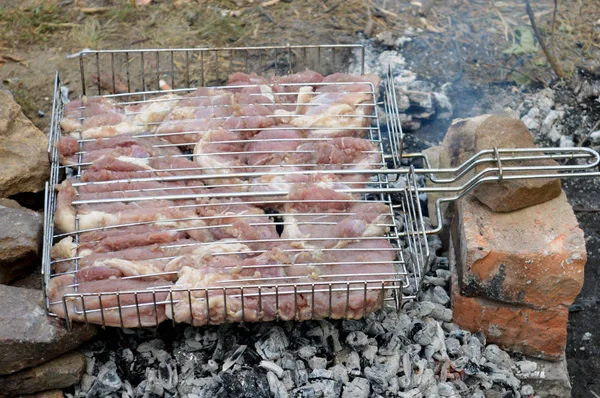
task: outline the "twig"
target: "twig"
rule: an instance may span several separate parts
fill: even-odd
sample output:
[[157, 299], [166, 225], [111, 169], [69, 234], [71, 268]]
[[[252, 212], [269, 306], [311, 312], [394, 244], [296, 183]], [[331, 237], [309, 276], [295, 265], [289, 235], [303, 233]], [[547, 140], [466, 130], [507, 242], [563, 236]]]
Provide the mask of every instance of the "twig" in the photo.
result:
[[340, 6], [341, 2], [342, 1], [338, 1], [338, 2], [332, 5], [324, 10], [324, 13], [329, 13], [334, 10], [338, 8]]
[[481, 62], [481, 65], [484, 65], [492, 67], [496, 67], [514, 72], [526, 77], [530, 79], [531, 80], [536, 81], [542, 84], [546, 88], [549, 86], [546, 82], [539, 78], [537, 78], [513, 68], [500, 65], [496, 64], [491, 64], [483, 62]]
[[556, 47], [554, 33], [555, 35], [555, 27], [557, 14], [558, 6], [558, 0], [554, 0], [554, 7], [552, 24], [551, 33], [552, 54], [555, 56], [556, 52]]
[[530, 20], [531, 25], [535, 35], [540, 45], [552, 68], [558, 77], [562, 79], [566, 77], [561, 65], [556, 59], [549, 51], [547, 47], [535, 22], [534, 14], [530, 4], [529, 0], [524, 0], [526, 7], [526, 12]]
[[592, 390], [589, 391], [594, 395], [595, 398], [600, 398], [600, 395], [599, 395]]
[[600, 118], [591, 129], [587, 135], [579, 142], [578, 147], [582, 147], [582, 146], [591, 136], [594, 131], [596, 131], [597, 128], [600, 127]]
[[110, 7], [89, 7], [85, 8], [81, 8], [80, 11], [85, 14], [95, 14], [105, 12], [110, 10]]
[[[600, 212], [600, 209], [596, 208], [573, 208], [573, 211], [576, 212], [591, 213], [595, 213]], [[600, 398], [598, 395], [594, 394], [596, 397]]]

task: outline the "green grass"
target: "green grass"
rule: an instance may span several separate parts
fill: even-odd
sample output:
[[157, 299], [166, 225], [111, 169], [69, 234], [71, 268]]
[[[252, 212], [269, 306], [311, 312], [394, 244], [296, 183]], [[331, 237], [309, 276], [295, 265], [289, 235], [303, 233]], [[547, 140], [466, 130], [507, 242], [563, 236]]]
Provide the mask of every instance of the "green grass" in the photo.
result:
[[32, 9], [9, 9], [4, 7], [0, 7], [0, 40], [5, 41], [9, 44], [13, 45], [22, 44], [30, 44], [42, 42], [46, 42], [52, 34], [58, 30], [68, 27], [61, 25], [68, 22], [67, 12], [56, 5], [44, 3], [43, 5]]

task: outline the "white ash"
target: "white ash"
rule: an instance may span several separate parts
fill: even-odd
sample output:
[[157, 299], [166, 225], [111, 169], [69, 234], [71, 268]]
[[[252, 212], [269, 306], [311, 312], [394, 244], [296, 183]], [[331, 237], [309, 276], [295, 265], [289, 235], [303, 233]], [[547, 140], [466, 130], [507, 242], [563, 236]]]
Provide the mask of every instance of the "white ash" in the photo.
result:
[[163, 325], [154, 330], [131, 330], [109, 329], [85, 346], [88, 367], [80, 385], [66, 392], [66, 397], [200, 397], [204, 398], [225, 397], [380, 397], [387, 396], [410, 397], [524, 397], [533, 395], [531, 386], [521, 384], [516, 375], [536, 373], [537, 365], [530, 361], [515, 361], [496, 345], [487, 345], [484, 334], [462, 330], [452, 322], [448, 291], [450, 275], [447, 258], [434, 256], [442, 248], [438, 237], [430, 237], [429, 242], [432, 257], [428, 269], [424, 270], [423, 287], [416, 300], [404, 303], [401, 311], [389, 308], [370, 314], [363, 320], [329, 320], [251, 324], [231, 324], [198, 328], [194, 327]]
[[[397, 44], [381, 46], [377, 40], [362, 40], [361, 44], [365, 47], [365, 53], [364, 73], [374, 74], [378, 75], [385, 81], [390, 70], [393, 77], [402, 128], [408, 131], [418, 130], [424, 122], [436, 119], [450, 119], [453, 114], [453, 108], [451, 102], [446, 94], [447, 87], [436, 88], [433, 84], [427, 81], [419, 80], [417, 75], [408, 67], [399, 47], [406, 37], [393, 41]], [[351, 64], [350, 73], [361, 74], [361, 65], [357, 58]], [[381, 117], [379, 122], [385, 124], [385, 112], [382, 107], [379, 111]], [[385, 88], [381, 87], [382, 93]]]

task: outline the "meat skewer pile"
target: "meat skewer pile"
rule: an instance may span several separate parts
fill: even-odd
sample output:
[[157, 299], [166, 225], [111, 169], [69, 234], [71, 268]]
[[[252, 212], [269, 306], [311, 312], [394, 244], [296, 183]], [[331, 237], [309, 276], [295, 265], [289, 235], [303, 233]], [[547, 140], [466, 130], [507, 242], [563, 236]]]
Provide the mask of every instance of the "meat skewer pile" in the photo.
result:
[[387, 286], [398, 281], [394, 248], [385, 237], [393, 225], [391, 206], [342, 191], [367, 186], [370, 174], [351, 171], [380, 169], [384, 165], [379, 147], [367, 139], [379, 83], [378, 77], [335, 74], [325, 77], [309, 70], [297, 74], [272, 78], [238, 73], [231, 75], [228, 87], [198, 89], [186, 95], [169, 94], [137, 103], [119, 104], [102, 97], [67, 103], [61, 124], [63, 135], [57, 145], [62, 165], [80, 172], [59, 184], [54, 224], [60, 233], [52, 250], [52, 272], [48, 292], [51, 310], [60, 317], [112, 326], [137, 327], [156, 325], [166, 319], [195, 325], [216, 324], [231, 321], [257, 321], [322, 318], [358, 318], [381, 307]]

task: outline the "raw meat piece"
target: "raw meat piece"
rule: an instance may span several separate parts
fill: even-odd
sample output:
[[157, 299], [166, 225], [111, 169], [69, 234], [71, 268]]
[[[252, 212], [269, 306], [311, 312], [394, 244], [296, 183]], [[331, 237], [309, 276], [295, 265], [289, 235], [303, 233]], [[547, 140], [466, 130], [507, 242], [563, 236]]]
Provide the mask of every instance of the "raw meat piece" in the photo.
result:
[[223, 90], [219, 90], [207, 88], [201, 88], [191, 93], [175, 107], [171, 111], [160, 126], [156, 130], [156, 134], [168, 141], [175, 144], [184, 145], [195, 145], [207, 131], [216, 129], [220, 127], [227, 128], [239, 126], [239, 121], [231, 117], [234, 113], [233, 98], [232, 94]]
[[98, 252], [108, 252], [121, 250], [132, 247], [174, 242], [186, 237], [185, 231], [176, 231], [172, 226], [156, 224], [150, 224], [148, 225], [139, 225], [111, 228], [89, 232], [80, 233], [79, 237], [80, 245], [80, 249], [89, 249]]
[[[136, 279], [121, 279], [95, 280], [79, 283], [75, 289], [75, 277], [71, 275], [62, 275], [50, 279], [48, 290], [51, 311], [64, 319], [68, 312], [69, 320], [98, 324], [115, 327], [143, 327], [156, 326], [166, 319], [164, 302], [168, 300], [170, 284], [164, 281], [147, 281]], [[78, 296], [72, 296], [66, 297], [66, 314], [62, 299], [67, 294], [78, 294], [80, 293], [102, 293], [102, 295]], [[118, 295], [108, 292], [122, 292]], [[84, 305], [86, 310], [83, 314]]]
[[[75, 218], [79, 218], [78, 230], [84, 230], [107, 226], [144, 222], [154, 222], [163, 225], [169, 225], [184, 231], [191, 237], [200, 241], [209, 241], [213, 238], [205, 229], [206, 224], [196, 216], [194, 210], [163, 207], [158, 204], [147, 200], [146, 207], [139, 206], [140, 203], [134, 202], [126, 204], [110, 203], [103, 206], [85, 205], [80, 206], [76, 209], [72, 204], [76, 194], [69, 180], [65, 180], [58, 188], [57, 205], [55, 213], [55, 223], [58, 229], [64, 232], [75, 232]], [[104, 198], [111, 196], [106, 193], [87, 193], [80, 194], [80, 198], [92, 198], [94, 194]], [[113, 194], [128, 197], [125, 192], [114, 192]]]
[[[298, 146], [302, 144], [304, 136], [303, 132], [289, 125], [280, 125], [275, 129], [263, 130], [253, 137], [251, 142], [248, 142], [244, 148], [246, 153], [243, 156], [248, 165], [252, 166], [263, 165], [277, 165], [283, 163], [287, 163], [287, 158], [292, 155]], [[259, 172], [266, 169], [259, 167], [254, 170]]]
[[[315, 267], [307, 266], [310, 276], [305, 279], [306, 283], [316, 281], [321, 283], [315, 289], [320, 290], [313, 295], [311, 291], [299, 295], [306, 304], [298, 309], [298, 318], [302, 320], [314, 317], [318, 318], [329, 317], [335, 319], [347, 318], [352, 319], [361, 319], [365, 314], [381, 308], [384, 292], [381, 285], [388, 285], [392, 282], [400, 283], [394, 265], [395, 250], [386, 239], [376, 239], [374, 240], [362, 240], [349, 244], [342, 249], [325, 249], [322, 253], [309, 251], [296, 256], [296, 262], [294, 266], [287, 269], [289, 275], [294, 272], [303, 276], [307, 273], [297, 266], [302, 263], [322, 263]], [[329, 292], [329, 283], [332, 287], [331, 299]], [[301, 283], [302, 279], [297, 282]]]
[[289, 202], [284, 205], [285, 212], [292, 211], [304, 212], [315, 211], [344, 211], [353, 205], [358, 199], [351, 194], [338, 192], [331, 188], [319, 186], [318, 184], [294, 185], [290, 190], [288, 196]]
[[279, 234], [278, 236], [275, 226], [260, 208], [243, 203], [240, 199], [233, 198], [229, 199], [212, 199], [206, 204], [195, 209], [200, 216], [202, 220], [212, 227], [210, 232], [216, 240], [225, 239], [236, 239], [247, 245], [254, 250], [263, 250], [271, 248], [278, 243]]
[[364, 202], [355, 204], [346, 211], [342, 212], [320, 212], [315, 209], [315, 215], [305, 212], [299, 214], [295, 211], [293, 206], [288, 206], [287, 211], [284, 215], [284, 228], [281, 238], [292, 240], [290, 246], [301, 248], [342, 248], [350, 242], [349, 238], [353, 239], [367, 237], [381, 237], [387, 233], [391, 224], [390, 208], [381, 202]]
[[[194, 149], [194, 159], [202, 168], [201, 170], [202, 174], [214, 174], [225, 175], [233, 173], [241, 173], [245, 172], [244, 164], [241, 159], [243, 154], [243, 143], [239, 133], [235, 133], [222, 129], [207, 131], [198, 142]], [[239, 178], [217, 178], [204, 180], [205, 183], [214, 185], [225, 184], [243, 184], [243, 180]]]
[[129, 113], [129, 116], [133, 118], [134, 123], [143, 126], [144, 131], [154, 132], [171, 110], [177, 106], [182, 98], [181, 96], [173, 94], [168, 94], [161, 96], [152, 98], [149, 102], [142, 104], [135, 112]]
[[[262, 274], [257, 274], [245, 278], [239, 271], [210, 267], [198, 268], [184, 267], [180, 271], [178, 280], [173, 289], [173, 293], [175, 304], [172, 308], [167, 304], [167, 317], [173, 319], [177, 322], [186, 322], [196, 326], [202, 326], [208, 324], [220, 324], [226, 322], [255, 322], [261, 320], [274, 320], [274, 305], [268, 303], [275, 303], [272, 288], [266, 284], [262, 284], [260, 290], [262, 300], [259, 301], [259, 288], [255, 285], [263, 277], [279, 277], [284, 276], [280, 268], [265, 269]], [[285, 303], [285, 307], [289, 308], [294, 302], [288, 299]], [[289, 314], [290, 311], [282, 310], [282, 314]], [[293, 318], [286, 315], [286, 319]], [[243, 286], [243, 290], [238, 287]]]
[[[379, 78], [373, 75], [361, 76], [334, 74], [323, 79], [323, 83], [332, 83], [321, 85], [316, 84], [317, 90], [313, 92], [311, 86], [299, 88], [296, 110], [291, 112], [279, 110], [275, 112], [284, 123], [288, 123], [298, 127], [308, 129], [309, 136], [322, 137], [364, 137], [370, 124], [370, 118], [376, 98], [374, 98], [378, 92]], [[374, 84], [374, 91], [370, 84], [360, 84], [361, 81]]]
[[119, 113], [114, 102], [108, 99], [101, 97], [97, 98], [86, 98], [69, 102], [65, 105], [63, 118], [60, 123], [61, 128], [63, 133], [71, 133], [79, 131], [83, 128], [82, 121], [86, 119], [102, 115], [109, 115]]
[[168, 142], [154, 137], [134, 137], [127, 135], [123, 135], [105, 139], [100, 139], [92, 141], [85, 141], [80, 143], [76, 138], [69, 136], [65, 136], [61, 137], [58, 143], [58, 149], [62, 164], [70, 164], [77, 163], [79, 159], [80, 146], [81, 146], [82, 162], [87, 163], [99, 158], [104, 155], [109, 155], [114, 154], [118, 156], [123, 155], [125, 150], [133, 147], [144, 148], [153, 156], [170, 156], [181, 155], [181, 151], [177, 147], [167, 146]]
[[[306, 164], [315, 165], [315, 167], [298, 166], [306, 169], [343, 170], [362, 170], [377, 169], [383, 167], [381, 154], [375, 144], [365, 139], [350, 137], [337, 137], [330, 141], [320, 142], [309, 142], [298, 146], [297, 151], [288, 158], [288, 163], [301, 165]], [[347, 183], [354, 188], [364, 188], [369, 179], [373, 174], [336, 174], [341, 180]]]

